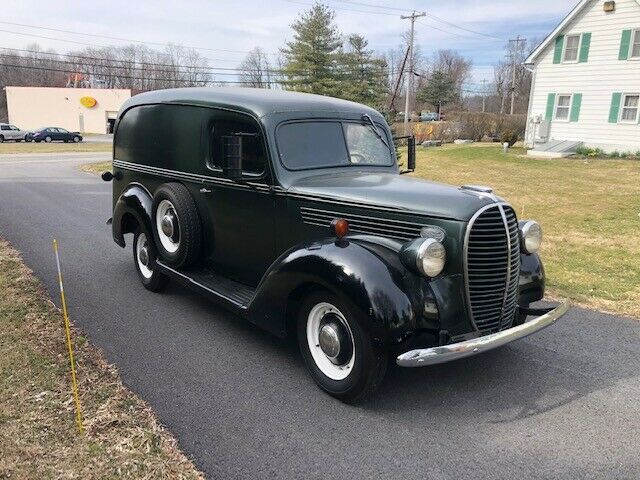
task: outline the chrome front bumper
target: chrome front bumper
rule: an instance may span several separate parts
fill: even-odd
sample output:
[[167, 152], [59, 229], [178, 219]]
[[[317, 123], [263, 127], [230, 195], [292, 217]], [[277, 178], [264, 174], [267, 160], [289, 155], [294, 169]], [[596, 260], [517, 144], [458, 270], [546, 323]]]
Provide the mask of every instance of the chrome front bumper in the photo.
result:
[[438, 364], [470, 356], [499, 347], [518, 339], [525, 337], [542, 329], [553, 323], [569, 311], [570, 305], [568, 301], [550, 311], [521, 325], [495, 333], [452, 344], [428, 348], [412, 350], [399, 355], [396, 360], [397, 364], [404, 367], [417, 367]]

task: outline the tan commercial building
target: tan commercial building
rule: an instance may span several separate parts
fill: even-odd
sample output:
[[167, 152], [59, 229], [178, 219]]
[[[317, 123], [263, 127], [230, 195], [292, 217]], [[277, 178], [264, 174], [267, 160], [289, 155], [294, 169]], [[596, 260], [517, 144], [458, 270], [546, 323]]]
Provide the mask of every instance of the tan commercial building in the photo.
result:
[[118, 112], [121, 106], [131, 95], [131, 89], [98, 89], [76, 88], [36, 87], [16, 87], [6, 86], [6, 94], [9, 123], [25, 130], [33, 130], [43, 126], [60, 127], [73, 131], [96, 133], [111, 133]]

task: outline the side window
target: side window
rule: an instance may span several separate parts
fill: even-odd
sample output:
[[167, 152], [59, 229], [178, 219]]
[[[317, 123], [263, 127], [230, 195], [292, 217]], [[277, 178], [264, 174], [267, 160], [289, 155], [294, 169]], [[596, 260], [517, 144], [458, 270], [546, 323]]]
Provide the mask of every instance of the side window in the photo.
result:
[[116, 159], [184, 172], [201, 173], [204, 169], [202, 165], [202, 149], [201, 140], [204, 121], [209, 110], [208, 108], [180, 105], [159, 104], [134, 107], [126, 112], [119, 122], [115, 138], [114, 152]]
[[223, 146], [225, 136], [242, 136], [242, 158], [243, 174], [250, 176], [260, 176], [265, 172], [266, 164], [266, 155], [262, 135], [258, 126], [252, 118], [232, 112], [215, 112], [208, 123], [208, 130], [210, 138], [207, 165], [212, 170], [222, 170]]
[[2, 125], [1, 127], [0, 125], [0, 129], [3, 130], [10, 130], [10, 127], [6, 125]]

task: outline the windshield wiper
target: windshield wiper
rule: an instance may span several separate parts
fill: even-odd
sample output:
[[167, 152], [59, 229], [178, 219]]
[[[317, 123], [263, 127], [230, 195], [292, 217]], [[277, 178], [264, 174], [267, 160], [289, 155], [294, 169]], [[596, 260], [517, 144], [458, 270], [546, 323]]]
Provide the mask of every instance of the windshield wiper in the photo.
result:
[[379, 131], [377, 126], [372, 119], [369, 114], [363, 114], [361, 119], [368, 121], [373, 130], [376, 135], [383, 143], [386, 147], [390, 150], [389, 144], [382, 134]]

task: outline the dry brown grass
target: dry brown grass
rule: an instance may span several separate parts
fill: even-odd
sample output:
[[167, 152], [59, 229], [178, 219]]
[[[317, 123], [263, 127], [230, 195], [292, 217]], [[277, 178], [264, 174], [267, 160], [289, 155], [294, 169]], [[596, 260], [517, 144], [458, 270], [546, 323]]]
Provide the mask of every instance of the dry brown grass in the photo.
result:
[[85, 164], [80, 166], [81, 170], [89, 173], [100, 174], [105, 171], [112, 171], [112, 166], [111, 161], [106, 162], [101, 162]]
[[92, 152], [112, 152], [112, 144], [107, 142], [97, 143], [65, 143], [61, 142], [57, 143], [48, 143], [22, 142], [18, 143], [14, 142], [4, 142], [0, 144], [0, 154], [18, 154], [22, 153], [26, 154], [41, 153], [62, 153], [79, 152], [83, 153]]
[[640, 318], [640, 184], [640, 162], [631, 160], [535, 159], [524, 156], [524, 149], [516, 148], [506, 155], [496, 144], [477, 144], [468, 146], [449, 145], [437, 148], [418, 148], [417, 176], [454, 185], [471, 184], [483, 184], [491, 186], [514, 206], [520, 218], [533, 218], [541, 223], [545, 237], [541, 253], [546, 267], [549, 293], [556, 297], [564, 297], [586, 306]]
[[123, 386], [115, 368], [107, 363], [97, 349], [93, 347], [74, 329], [75, 350], [80, 393], [84, 413], [86, 432], [80, 436], [76, 429], [63, 324], [60, 313], [50, 301], [42, 287], [22, 262], [17, 252], [0, 238], [0, 372], [0, 478], [149, 478], [202, 478], [201, 474], [180, 451], [175, 440], [158, 422], [149, 406]]

